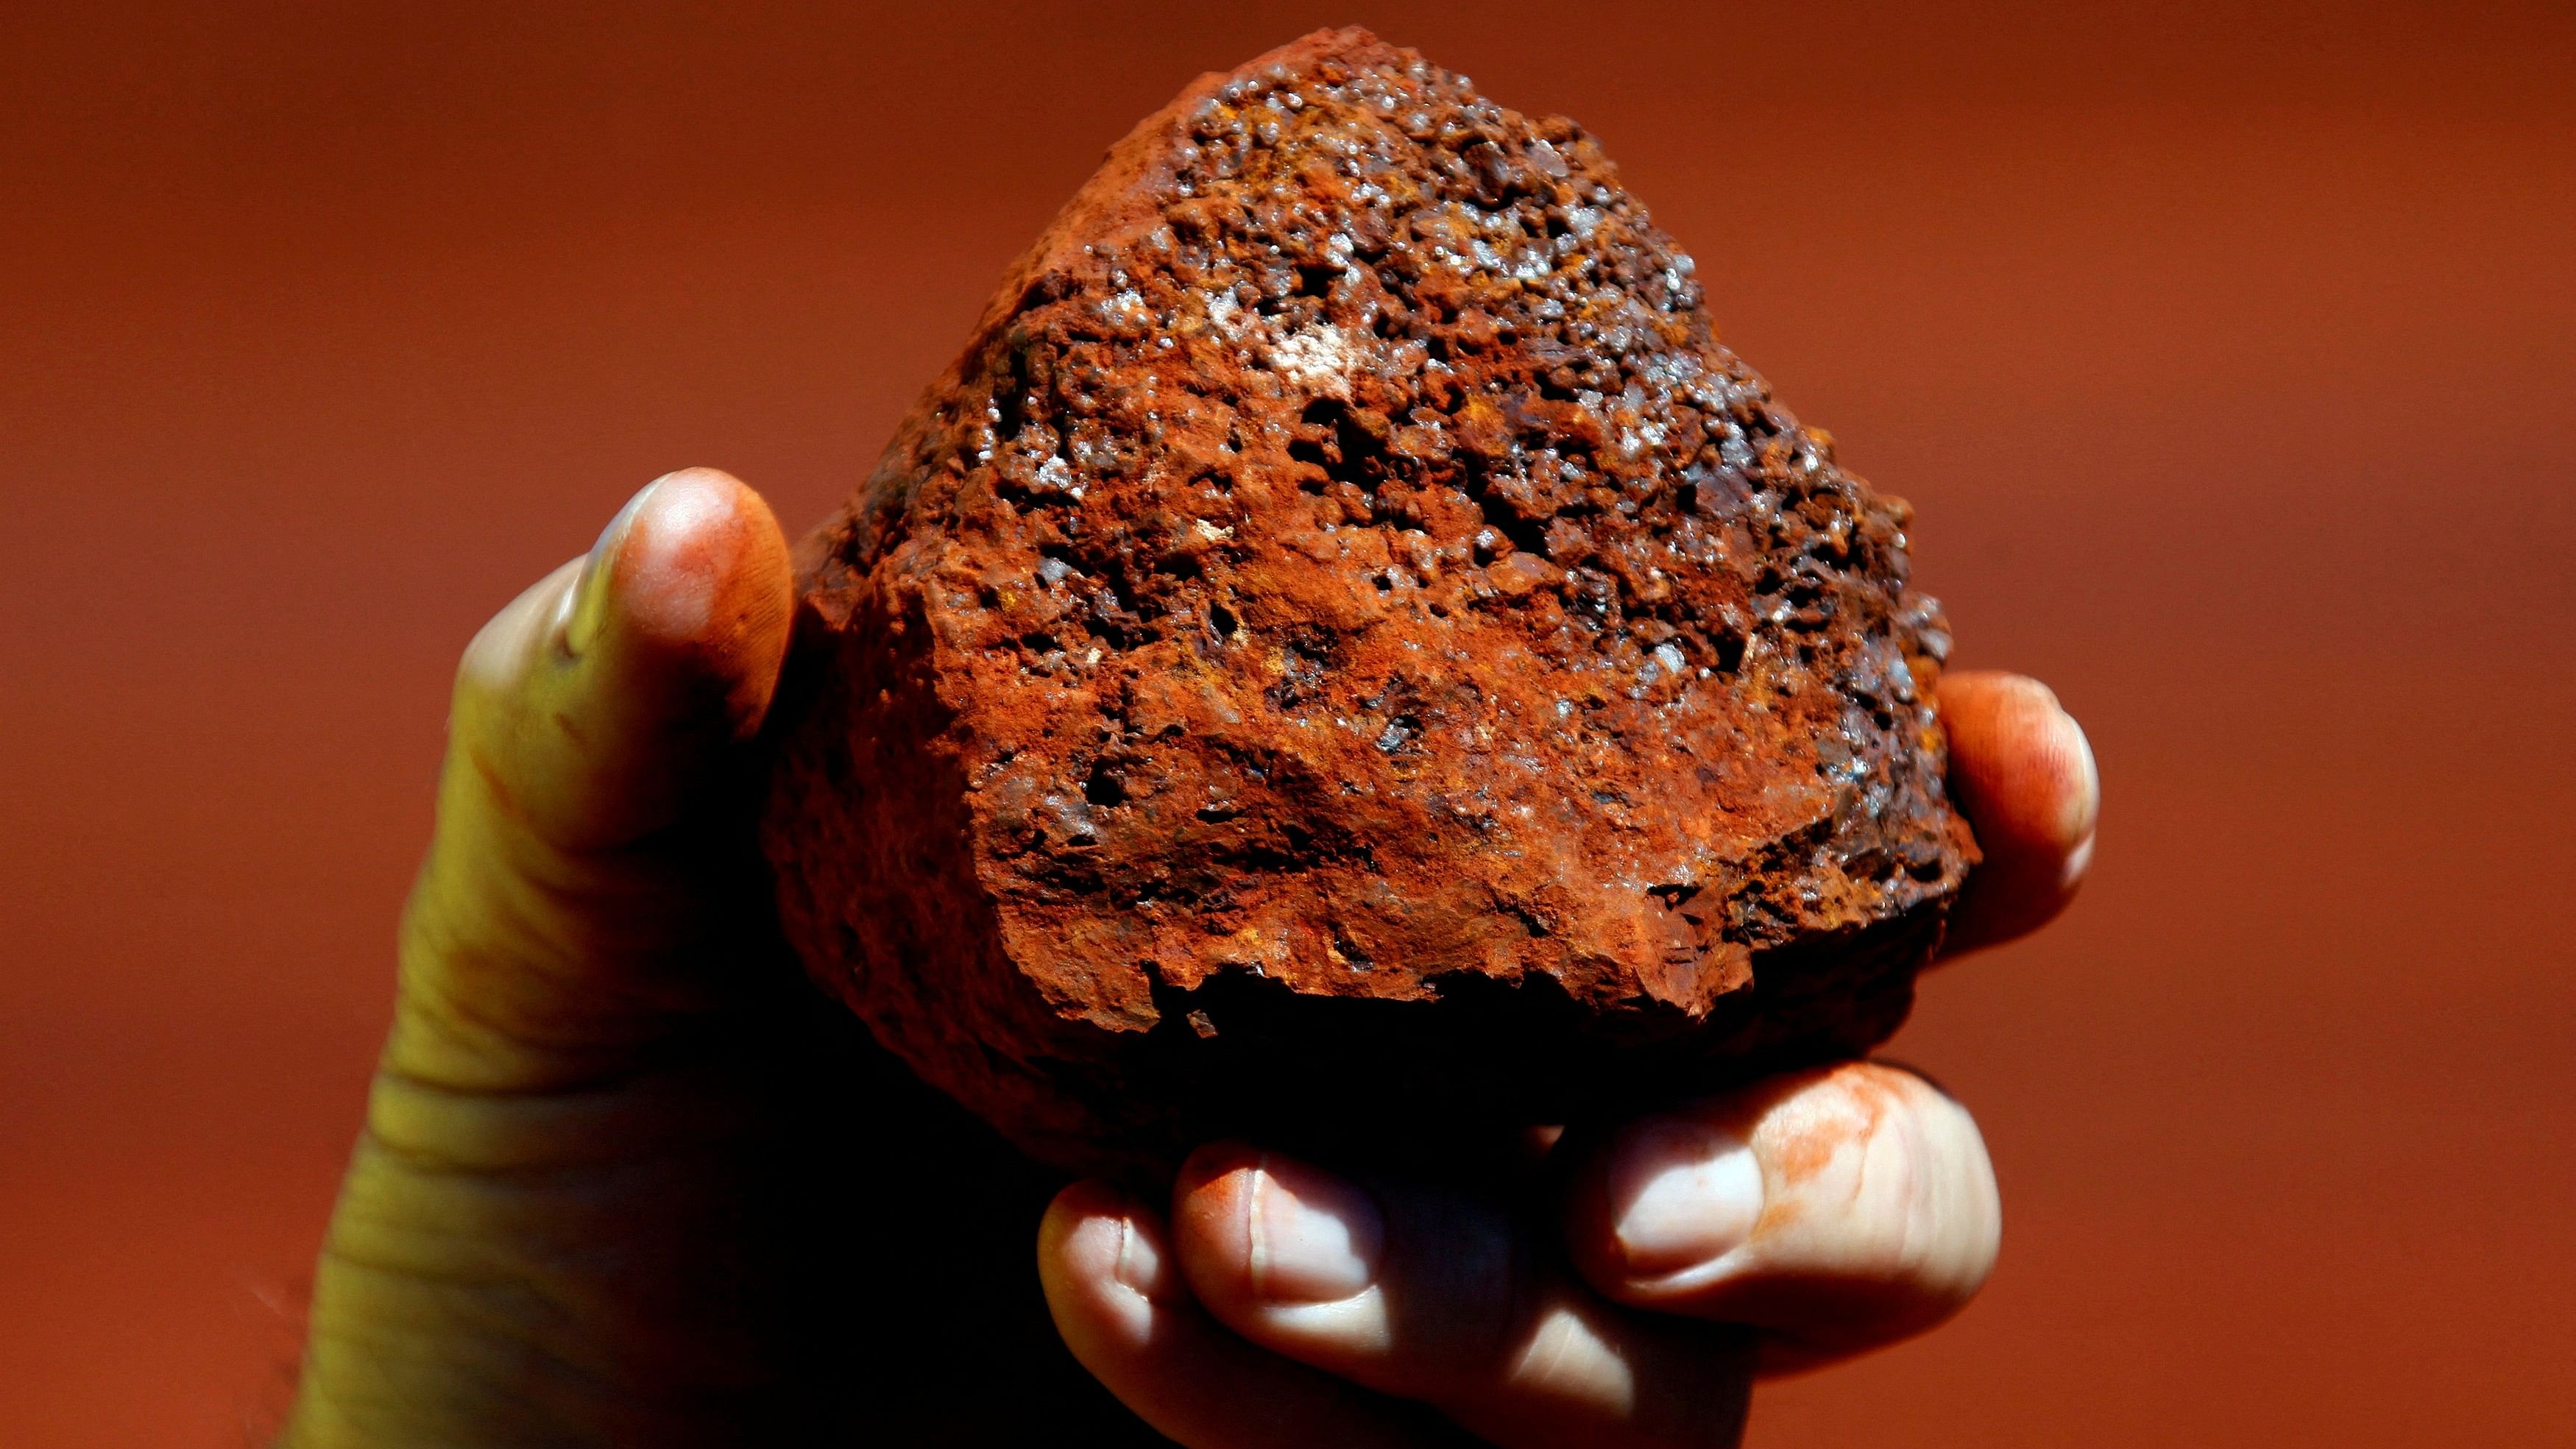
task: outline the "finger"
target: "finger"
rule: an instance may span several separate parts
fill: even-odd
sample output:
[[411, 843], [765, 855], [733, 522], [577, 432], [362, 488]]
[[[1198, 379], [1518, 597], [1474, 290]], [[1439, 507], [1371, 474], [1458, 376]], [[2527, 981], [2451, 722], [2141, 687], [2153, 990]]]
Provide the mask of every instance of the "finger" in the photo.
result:
[[1467, 1442], [1456, 1432], [1348, 1383], [1262, 1350], [1216, 1325], [1191, 1297], [1170, 1254], [1167, 1233], [1156, 1215], [1097, 1183], [1079, 1183], [1059, 1193], [1040, 1226], [1039, 1273], [1056, 1326], [1078, 1361], [1146, 1422], [1189, 1449], [1303, 1449], [1317, 1445], [1346, 1445], [1366, 1449], [1411, 1449]]
[[1985, 858], [1971, 875], [1950, 920], [1944, 954], [1954, 956], [2031, 932], [2058, 914], [2073, 897], [2091, 863], [2100, 800], [2098, 774], [2085, 733], [2045, 686], [2025, 676], [1993, 671], [1944, 674], [1939, 685], [1939, 711], [1950, 742], [1949, 787], [1974, 831]]
[[1223, 1143], [1192, 1156], [1176, 1186], [1173, 1247], [1194, 1294], [1216, 1319], [1256, 1345], [1387, 1394], [1431, 1404], [1468, 1431], [1512, 1449], [1583, 1445], [1726, 1446], [1740, 1439], [1752, 1371], [1750, 1335], [1718, 1325], [1655, 1319], [1602, 1302], [1558, 1269], [1549, 1230], [1531, 1228], [1497, 1200], [1464, 1192], [1352, 1181], [1287, 1157]]
[[1999, 1246], [2000, 1207], [1990, 1159], [1966, 1110], [1917, 1075], [1877, 1063], [1850, 1063], [1787, 1076], [1624, 1126], [1574, 1170], [1565, 1223], [1571, 1255], [1585, 1279], [1605, 1296], [1631, 1307], [1751, 1325], [1766, 1330], [1765, 1369], [1799, 1367], [1895, 1341], [1931, 1327], [1963, 1306], [1990, 1273]]
[[456, 679], [434, 840], [403, 922], [401, 1004], [386, 1061], [398, 1074], [465, 1090], [548, 1089], [622, 1070], [633, 1051], [709, 1000], [722, 978], [700, 946], [743, 882], [723, 861], [728, 840], [714, 824], [720, 788], [766, 708], [783, 656], [793, 591], [785, 544], [772, 514], [756, 494], [725, 473], [695, 468], [658, 479], [625, 505], [586, 559], [565, 565], [504, 609], [469, 646]]
[[451, 723], [451, 765], [466, 751], [476, 758], [474, 807], [500, 810], [551, 847], [598, 854], [628, 846], [683, 815], [688, 794], [706, 781], [724, 745], [754, 732], [776, 682], [793, 597], [784, 539], [765, 501], [738, 480], [710, 468], [666, 474], [633, 496], [603, 531], [589, 556], [566, 566], [521, 596], [476, 637], [460, 667]]

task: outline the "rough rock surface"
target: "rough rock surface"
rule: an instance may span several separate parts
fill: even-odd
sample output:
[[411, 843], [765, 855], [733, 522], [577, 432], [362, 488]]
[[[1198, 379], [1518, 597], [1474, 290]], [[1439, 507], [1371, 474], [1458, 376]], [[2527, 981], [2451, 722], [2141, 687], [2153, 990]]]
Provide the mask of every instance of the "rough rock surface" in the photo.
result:
[[1508, 1126], [1875, 1043], [1899, 1025], [1975, 847], [1943, 796], [1944, 744], [1928, 702], [1947, 640], [1935, 603], [1907, 589], [1906, 508], [1836, 468], [1829, 438], [1799, 425], [1713, 336], [1691, 260], [1650, 224], [1592, 138], [1568, 121], [1509, 112], [1413, 53], [1347, 29], [1316, 34], [1190, 90], [1128, 135], [1019, 265], [848, 508], [805, 545], [803, 604], [766, 836], [789, 934], [812, 970], [918, 1070], [1041, 1157], [1070, 1167], [1153, 1170], [1200, 1137], [1248, 1129], [1314, 1142], [1456, 1146]]

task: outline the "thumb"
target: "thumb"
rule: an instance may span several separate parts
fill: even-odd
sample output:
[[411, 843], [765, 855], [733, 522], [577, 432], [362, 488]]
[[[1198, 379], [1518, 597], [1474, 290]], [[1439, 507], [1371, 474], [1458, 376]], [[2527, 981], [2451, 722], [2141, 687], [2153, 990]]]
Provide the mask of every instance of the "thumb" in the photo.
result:
[[404, 916], [399, 1004], [385, 1067], [435, 1085], [478, 1091], [555, 1090], [628, 1069], [636, 1052], [715, 1003], [728, 977], [716, 960], [754, 936], [736, 928], [754, 891], [723, 788], [767, 707], [784, 654], [793, 594], [787, 550], [774, 516], [756, 493], [724, 472], [693, 468], [655, 480], [619, 511], [587, 558], [568, 563], [516, 599], [477, 634], [457, 672], [433, 843]]

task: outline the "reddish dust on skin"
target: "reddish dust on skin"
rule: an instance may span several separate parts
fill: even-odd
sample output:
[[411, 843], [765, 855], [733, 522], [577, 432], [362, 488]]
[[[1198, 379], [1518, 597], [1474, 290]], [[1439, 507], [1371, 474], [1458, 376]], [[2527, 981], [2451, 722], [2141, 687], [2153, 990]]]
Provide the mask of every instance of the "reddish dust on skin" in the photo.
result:
[[1983, 823], [1984, 843], [1990, 852], [2008, 846], [2057, 861], [2091, 835], [2098, 810], [2098, 790], [2092, 779], [2081, 734], [2067, 718], [2054, 693], [2038, 681], [2004, 672], [1974, 672], [1942, 681], [1941, 699], [1944, 724], [1954, 738], [1975, 740], [1982, 748], [1961, 751], [1962, 758], [1973, 762], [2013, 761], [2012, 772], [1964, 770], [1952, 787]]
[[1880, 1068], [1856, 1062], [1835, 1068], [1813, 1081], [1802, 1079], [1802, 1086], [1819, 1088], [1829, 1085], [1847, 1107], [1827, 1113], [1808, 1111], [1792, 1122], [1775, 1121], [1758, 1128], [1757, 1144], [1767, 1169], [1783, 1186], [1800, 1187], [1820, 1174], [1848, 1148], [1863, 1148], [1889, 1114], [1902, 1108], [1896, 1088]]
[[[1980, 823], [1983, 867], [1966, 889], [1947, 943], [1954, 949], [1973, 949], [2032, 929], [2063, 908], [2081, 885], [2098, 816], [2099, 794], [2083, 735], [2044, 685], [2020, 676], [1987, 671], [1944, 676], [1940, 685], [1941, 712], [1959, 761], [1949, 784], [1958, 800]], [[1994, 761], [2012, 760], [2012, 770], [1998, 770]]]
[[694, 674], [726, 684], [725, 718], [739, 735], [757, 730], [768, 708], [796, 601], [793, 572], [778, 524], [763, 498], [731, 475], [712, 469], [690, 469], [668, 476], [658, 488], [690, 490], [697, 497], [661, 497], [636, 517], [633, 534], [618, 549], [615, 561], [617, 592], [644, 634], [686, 650], [695, 660]]
[[908, 418], [870, 481], [799, 554], [803, 593], [766, 835], [787, 928], [811, 969], [914, 1066], [1040, 1156], [1071, 1167], [1164, 1172], [1192, 1140], [1255, 1131], [1314, 1147], [1373, 1138], [1449, 1146], [1600, 1107], [1628, 1092], [1705, 1085], [1867, 1046], [1895, 1029], [1976, 848], [1943, 795], [1944, 742], [1930, 706], [1948, 637], [1936, 605], [1907, 588], [1906, 508], [1849, 476], [1713, 335], [1691, 261], [1651, 225], [1593, 139], [1568, 120], [1509, 112], [1414, 54], [1354, 30], [1320, 33], [1188, 91], [1129, 135], [1004, 282], [958, 361]]
[[796, 594], [793, 571], [780, 527], [764, 500], [744, 488], [733, 531], [733, 562], [727, 585], [714, 602], [714, 617], [723, 624], [715, 633], [719, 676], [735, 683], [727, 714], [741, 735], [756, 732], [764, 721], [778, 681], [777, 662], [784, 653], [794, 614]]

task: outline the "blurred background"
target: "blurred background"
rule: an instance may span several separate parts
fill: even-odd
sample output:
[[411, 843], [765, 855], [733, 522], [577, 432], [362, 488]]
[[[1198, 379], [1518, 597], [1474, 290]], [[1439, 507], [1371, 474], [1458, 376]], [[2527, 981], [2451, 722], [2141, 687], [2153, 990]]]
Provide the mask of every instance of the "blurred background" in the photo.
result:
[[2003, 1266], [1980, 1303], [1931, 1339], [1759, 1395], [1756, 1446], [2576, 1444], [2576, 767], [2576, 15], [2564, 4], [1705, 5], [498, 5], [250, 4], [0, 7], [0, 1361], [0, 1443], [90, 1446], [244, 1444], [274, 1422], [293, 1368], [299, 1302], [389, 1004], [392, 922], [426, 834], [451, 661], [484, 616], [589, 539], [629, 490], [675, 465], [734, 469], [801, 528], [864, 474], [898, 413], [950, 355], [999, 273], [1126, 127], [1182, 85], [1326, 22], [1364, 21], [1525, 110], [1568, 112], [1595, 131], [1700, 266], [1725, 335], [1860, 472], [1919, 505], [1917, 576], [1950, 603], [1964, 662], [2044, 675], [2093, 732], [2108, 796], [2096, 881], [2060, 929], [1934, 977], [1897, 1047], [1975, 1105], [2001, 1165], [2009, 1217]]

